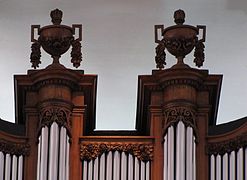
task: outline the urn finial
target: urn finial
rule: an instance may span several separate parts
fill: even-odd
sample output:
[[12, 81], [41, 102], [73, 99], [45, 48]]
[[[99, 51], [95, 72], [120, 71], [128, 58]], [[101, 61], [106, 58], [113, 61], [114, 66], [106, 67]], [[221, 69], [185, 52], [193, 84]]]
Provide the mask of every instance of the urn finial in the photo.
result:
[[[73, 62], [74, 67], [78, 68], [82, 60], [81, 46], [82, 34], [82, 24], [73, 24], [72, 26], [62, 25], [61, 24], [63, 12], [58, 9], [54, 9], [56, 10], [51, 11], [50, 16], [52, 20], [53, 25], [49, 25], [42, 27], [39, 25], [32, 25], [31, 37], [31, 41], [33, 42], [32, 46], [32, 50], [30, 58], [31, 59], [32, 67], [35, 68], [39, 67], [41, 54], [40, 48], [42, 47], [48, 54], [50, 54], [53, 59], [52, 67], [61, 67], [59, 62], [59, 58], [60, 58], [62, 54], [66, 53], [72, 45], [71, 60], [72, 64]], [[34, 34], [36, 31], [39, 36], [36, 39]], [[78, 28], [78, 37], [75, 33]]]
[[[183, 62], [186, 55], [190, 53], [195, 48], [194, 58], [195, 57], [194, 61], [197, 67], [202, 67], [204, 60], [204, 45], [206, 33], [206, 26], [199, 25], [195, 26], [182, 24], [185, 22], [185, 12], [180, 9], [174, 12], [174, 20], [177, 25], [170, 26], [164, 29], [164, 25], [155, 25], [155, 42], [158, 43], [156, 50], [156, 54], [155, 58], [156, 66], [159, 70], [163, 69], [166, 64], [166, 56], [165, 49], [171, 54], [175, 56], [177, 60], [177, 64], [174, 65], [173, 68], [189, 68], [189, 66]], [[160, 30], [162, 38], [159, 41], [158, 34], [158, 30]], [[200, 32], [201, 29], [201, 34]]]
[[62, 18], [63, 14], [61, 10], [57, 9], [56, 9], [52, 11], [51, 10], [50, 17], [53, 19], [51, 20], [54, 25], [60, 25], [62, 21]]

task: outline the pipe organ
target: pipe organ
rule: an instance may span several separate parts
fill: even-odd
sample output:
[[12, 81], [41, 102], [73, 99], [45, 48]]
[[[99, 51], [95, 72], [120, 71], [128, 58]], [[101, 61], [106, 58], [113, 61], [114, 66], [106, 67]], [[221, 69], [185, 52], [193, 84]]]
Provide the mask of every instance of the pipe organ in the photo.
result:
[[[0, 180], [132, 180], [247, 180], [247, 117], [220, 125], [216, 125], [217, 115], [222, 79], [222, 75], [209, 74], [208, 70], [193, 68], [183, 62], [186, 55], [194, 49], [194, 61], [196, 66], [201, 67], [204, 62], [204, 46], [206, 30], [205, 26], [198, 26], [184, 25], [185, 17], [184, 11], [178, 10], [174, 13], [175, 25], [166, 28], [162, 25], [155, 25], [155, 42], [157, 43], [155, 60], [157, 69], [153, 70], [151, 75], [139, 75], [138, 82], [136, 124], [136, 130], [95, 130], [97, 75], [86, 74], [83, 70], [70, 69], [60, 64], [59, 60], [62, 54], [71, 49], [71, 61], [74, 67], [78, 68], [82, 60], [81, 46], [82, 34], [82, 25], [76, 24], [71, 26], [61, 25], [63, 12], [56, 9], [51, 12], [52, 24], [47, 26], [32, 25], [31, 39], [32, 43], [31, 62], [33, 70], [28, 70], [27, 75], [14, 75], [15, 89], [15, 124], [0, 119]], [[53, 62], [45, 68], [37, 70], [41, 61], [41, 47], [52, 57]], [[166, 69], [166, 51], [175, 56], [177, 61], [172, 67]]]

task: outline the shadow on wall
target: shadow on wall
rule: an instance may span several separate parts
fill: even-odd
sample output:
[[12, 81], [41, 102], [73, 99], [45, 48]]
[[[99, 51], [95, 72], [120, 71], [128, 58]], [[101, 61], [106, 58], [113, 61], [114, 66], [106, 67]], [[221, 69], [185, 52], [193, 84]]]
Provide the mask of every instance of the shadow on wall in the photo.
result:
[[227, 4], [226, 8], [230, 10], [238, 10], [243, 11], [246, 15], [247, 13], [247, 1], [245, 0], [233, 0], [235, 1], [231, 0], [227, 0], [226, 6]]

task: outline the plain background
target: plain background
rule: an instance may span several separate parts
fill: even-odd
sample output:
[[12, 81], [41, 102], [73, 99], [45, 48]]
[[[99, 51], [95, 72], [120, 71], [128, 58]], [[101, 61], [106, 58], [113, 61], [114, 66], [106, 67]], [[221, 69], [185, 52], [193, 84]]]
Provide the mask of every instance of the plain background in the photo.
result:
[[[69, 25], [79, 23], [83, 24], [83, 61], [80, 67], [88, 74], [98, 74], [97, 111], [97, 129], [134, 129], [135, 125], [137, 78], [138, 74], [150, 74], [155, 67], [154, 59], [155, 53], [154, 32], [153, 28], [155, 24], [173, 25], [173, 12], [180, 8], [186, 11], [186, 23], [193, 25], [203, 24], [207, 26], [207, 34], [205, 46], [206, 59], [202, 69], [208, 69], [211, 74], [224, 74], [218, 117], [218, 124], [246, 116], [247, 93], [247, 63], [246, 59], [247, 43], [247, 0], [216, 0], [212, 1], [200, 0], [97, 0], [72, 0], [68, 1], [56, 0], [51, 1], [45, 0], [40, 1], [26, 0], [0, 0], [0, 80], [1, 84], [0, 109], [0, 118], [14, 122], [14, 97], [13, 74], [25, 74], [31, 67], [29, 56], [31, 51], [30, 32], [31, 24], [38, 24], [42, 26], [50, 24], [49, 11], [59, 7], [64, 13], [63, 23]], [[42, 51], [41, 69], [51, 63], [51, 58]], [[62, 57], [61, 62], [69, 68], [73, 68], [70, 62], [70, 51]], [[175, 63], [174, 57], [167, 55], [168, 68]], [[186, 56], [186, 62], [193, 67], [193, 56]]]

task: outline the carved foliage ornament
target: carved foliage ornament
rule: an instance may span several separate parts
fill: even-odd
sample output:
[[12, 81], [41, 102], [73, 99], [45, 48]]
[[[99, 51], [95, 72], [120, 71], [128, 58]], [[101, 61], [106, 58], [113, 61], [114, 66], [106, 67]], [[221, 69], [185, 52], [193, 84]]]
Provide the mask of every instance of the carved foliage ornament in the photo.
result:
[[165, 118], [164, 122], [163, 127], [169, 127], [170, 125], [174, 125], [178, 123], [179, 121], [183, 121], [183, 123], [187, 126], [195, 127], [196, 126], [195, 117], [195, 113], [192, 109], [184, 107], [173, 107], [168, 109], [164, 111]]
[[125, 144], [119, 143], [91, 143], [87, 144], [81, 143], [80, 148], [80, 152], [81, 160], [86, 160], [88, 161], [93, 160], [100, 156], [104, 153], [106, 153], [110, 151], [116, 151], [125, 152], [133, 155], [142, 161], [149, 161], [153, 159], [153, 145], [151, 144], [131, 144], [123, 143]]
[[229, 153], [233, 151], [236, 151], [241, 148], [247, 146], [247, 134], [244, 134], [244, 135], [236, 137], [235, 139], [231, 139], [227, 141], [217, 142], [213, 143], [209, 143], [207, 146], [207, 152], [210, 156], [212, 154], [216, 155], [218, 154], [222, 155], [226, 153]]
[[40, 128], [46, 126], [51, 126], [53, 122], [55, 122], [60, 126], [66, 127], [69, 130], [71, 127], [70, 117], [70, 113], [67, 109], [59, 107], [53, 107], [51, 108], [47, 108], [41, 111], [40, 119]]
[[16, 143], [8, 141], [1, 139], [0, 140], [0, 151], [6, 153], [6, 154], [17, 155], [17, 156], [22, 155], [29, 155], [30, 151], [30, 145], [26, 143]]
[[160, 41], [156, 48], [155, 47], [156, 53], [155, 60], [156, 64], [156, 68], [161, 69], [159, 70], [164, 69], [164, 67], [166, 64], [166, 58], [165, 47], [165, 43], [164, 45], [163, 41]]
[[192, 127], [195, 133], [196, 137], [198, 136], [196, 123], [196, 119], [195, 112], [192, 108], [182, 107], [172, 107], [174, 108], [169, 108], [164, 111], [164, 118], [162, 126], [165, 132], [170, 126], [176, 126], [180, 120], [181, 121], [182, 121], [187, 128], [188, 126]]

